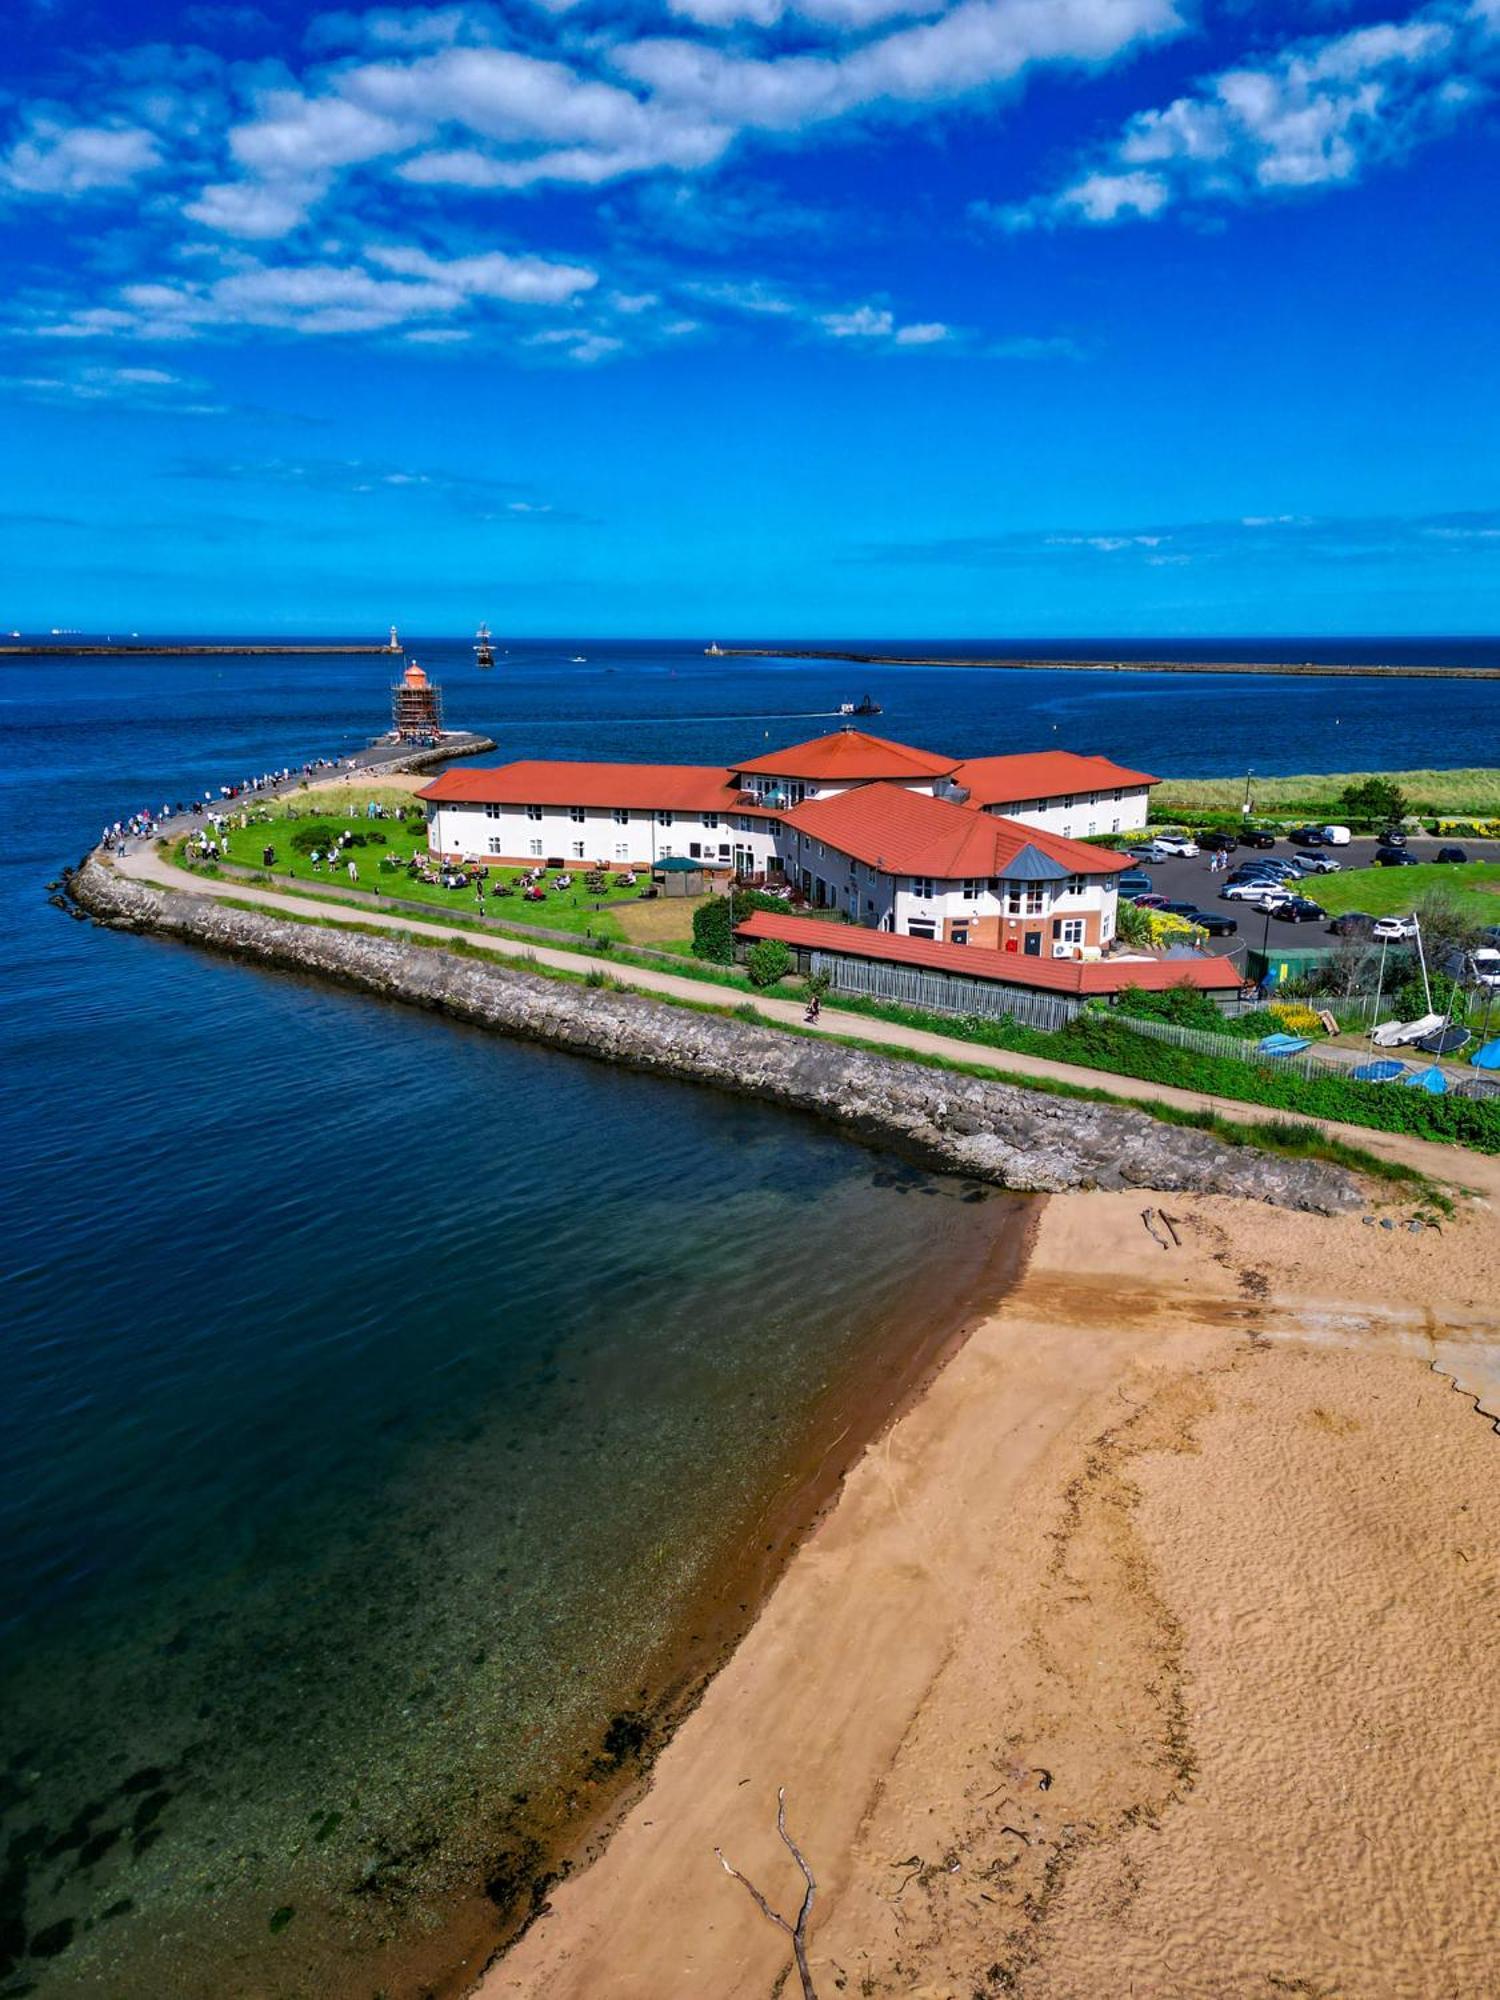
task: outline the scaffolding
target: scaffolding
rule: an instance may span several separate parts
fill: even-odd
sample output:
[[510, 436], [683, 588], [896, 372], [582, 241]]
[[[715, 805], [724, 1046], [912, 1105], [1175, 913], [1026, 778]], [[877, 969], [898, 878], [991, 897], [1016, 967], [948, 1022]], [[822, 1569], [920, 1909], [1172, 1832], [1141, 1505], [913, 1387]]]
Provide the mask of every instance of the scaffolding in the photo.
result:
[[400, 680], [392, 687], [392, 718], [395, 735], [402, 741], [431, 741], [443, 733], [442, 688], [430, 681], [424, 670], [413, 660], [407, 667]]

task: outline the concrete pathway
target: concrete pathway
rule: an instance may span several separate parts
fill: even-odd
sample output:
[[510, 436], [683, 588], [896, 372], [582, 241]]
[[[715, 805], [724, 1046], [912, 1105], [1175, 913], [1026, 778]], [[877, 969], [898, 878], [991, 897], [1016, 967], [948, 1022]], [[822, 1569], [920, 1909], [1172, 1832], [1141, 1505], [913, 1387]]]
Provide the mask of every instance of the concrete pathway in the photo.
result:
[[[370, 910], [341, 910], [334, 902], [241, 883], [205, 880], [165, 860], [144, 842], [113, 864], [123, 875], [155, 886], [305, 917], [321, 907], [330, 917], [381, 930], [406, 931], [442, 939], [461, 937], [500, 959], [534, 959], [538, 964], [582, 975], [595, 968], [643, 993], [704, 1004], [743, 1005], [748, 997], [768, 1021], [803, 1027], [804, 1004], [619, 961], [610, 955], [560, 949], [476, 930], [463, 924]], [[977, 1064], [1007, 1075], [1103, 1090], [1122, 1100], [1154, 1100], [1189, 1110], [1207, 1110], [1236, 1123], [1251, 1123], [1276, 1114], [1262, 1107], [990, 1047], [849, 1012], [824, 1001], [819, 1031], [858, 1039], [868, 1045], [908, 1050], [960, 1063]], [[1298, 1115], [1298, 1122], [1316, 1125], [1324, 1133], [1447, 1182], [1456, 1182], [1490, 1199], [1500, 1198], [1500, 1158], [1451, 1146]]]

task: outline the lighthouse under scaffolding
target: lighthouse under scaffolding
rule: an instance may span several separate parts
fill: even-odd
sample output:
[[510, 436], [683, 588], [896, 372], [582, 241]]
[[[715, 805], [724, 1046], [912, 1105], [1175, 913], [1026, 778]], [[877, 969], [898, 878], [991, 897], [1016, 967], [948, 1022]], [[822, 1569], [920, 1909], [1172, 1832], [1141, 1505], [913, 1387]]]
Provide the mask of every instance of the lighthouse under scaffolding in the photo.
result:
[[414, 660], [406, 668], [400, 680], [392, 687], [392, 718], [395, 735], [403, 742], [432, 743], [443, 734], [442, 689], [430, 681], [425, 671]]

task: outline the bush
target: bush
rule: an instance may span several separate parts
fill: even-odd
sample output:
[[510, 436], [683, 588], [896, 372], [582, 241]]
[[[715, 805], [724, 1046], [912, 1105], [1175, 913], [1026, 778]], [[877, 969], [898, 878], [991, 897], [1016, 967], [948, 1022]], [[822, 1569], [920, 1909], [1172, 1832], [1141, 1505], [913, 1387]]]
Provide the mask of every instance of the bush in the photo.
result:
[[1166, 1021], [1177, 1025], [1201, 1028], [1223, 1033], [1226, 1028], [1225, 1015], [1206, 994], [1184, 981], [1163, 991], [1150, 991], [1127, 986], [1118, 997], [1117, 1011], [1136, 1017]]
[[738, 923], [754, 911], [767, 910], [785, 913], [786, 905], [782, 899], [757, 891], [748, 889], [735, 891], [732, 896], [712, 896], [700, 905], [693, 913], [693, 950], [696, 957], [711, 962], [725, 964], [733, 961], [733, 941], [731, 906], [733, 923]]
[[315, 851], [326, 851], [334, 846], [338, 836], [337, 831], [331, 824], [323, 822], [311, 822], [297, 828], [290, 837], [290, 845], [295, 852], [308, 856]]
[[1409, 803], [1402, 789], [1389, 778], [1371, 775], [1358, 783], [1343, 787], [1341, 801], [1345, 812], [1353, 818], [1377, 822], [1383, 825], [1397, 825], [1404, 819], [1409, 809]]
[[788, 974], [792, 968], [792, 955], [786, 944], [780, 940], [767, 938], [758, 941], [752, 946], [747, 958], [747, 970], [752, 984], [760, 988], [770, 987]]

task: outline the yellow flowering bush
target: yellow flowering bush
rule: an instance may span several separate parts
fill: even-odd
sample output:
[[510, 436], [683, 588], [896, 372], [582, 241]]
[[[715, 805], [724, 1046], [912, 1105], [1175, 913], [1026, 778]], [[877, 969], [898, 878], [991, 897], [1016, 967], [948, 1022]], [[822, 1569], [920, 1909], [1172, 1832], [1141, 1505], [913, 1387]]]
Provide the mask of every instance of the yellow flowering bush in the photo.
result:
[[1323, 1026], [1316, 1011], [1302, 1002], [1286, 1001], [1271, 1003], [1268, 1011], [1277, 1019], [1285, 1032], [1300, 1035], [1323, 1033]]
[[1200, 927], [1177, 915], [1150, 908], [1146, 913], [1151, 944], [1155, 946], [1186, 942], [1200, 938], [1205, 935]]

